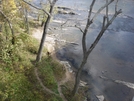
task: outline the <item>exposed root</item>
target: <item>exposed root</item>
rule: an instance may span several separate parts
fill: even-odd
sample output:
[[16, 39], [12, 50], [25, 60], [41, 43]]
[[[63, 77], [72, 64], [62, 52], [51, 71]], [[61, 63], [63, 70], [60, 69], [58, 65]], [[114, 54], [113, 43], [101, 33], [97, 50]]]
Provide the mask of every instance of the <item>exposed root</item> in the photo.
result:
[[43, 89], [43, 90], [49, 92], [47, 93], [53, 94], [57, 96], [62, 98], [63, 101], [67, 101], [67, 100], [63, 94], [61, 90], [60, 84], [58, 83], [57, 82], [58, 86], [58, 91], [60, 95], [59, 95], [55, 93], [51, 90], [49, 89], [45, 86], [44, 85], [39, 77], [38, 73], [38, 69], [36, 68], [35, 67], [34, 71], [37, 79], [39, 83]]
[[43, 85], [42, 81], [41, 80], [38, 75], [38, 71], [36, 67], [34, 70], [34, 71], [37, 79], [39, 83], [43, 89], [43, 90], [49, 92], [47, 93], [53, 94], [57, 96], [59, 96], [59, 95], [55, 93]]

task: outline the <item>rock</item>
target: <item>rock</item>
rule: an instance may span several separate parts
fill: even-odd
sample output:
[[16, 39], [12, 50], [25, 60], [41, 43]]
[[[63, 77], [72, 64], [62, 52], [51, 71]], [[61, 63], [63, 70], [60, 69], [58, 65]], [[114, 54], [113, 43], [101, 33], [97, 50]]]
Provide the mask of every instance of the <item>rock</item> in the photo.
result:
[[61, 14], [67, 14], [74, 15], [78, 15], [78, 14], [72, 11], [59, 10], [58, 9], [58, 13]]
[[97, 97], [99, 101], [104, 101], [104, 96], [102, 95], [98, 95], [100, 96], [95, 96]]
[[71, 66], [69, 63], [70, 62], [64, 61], [60, 61], [61, 64], [64, 65], [65, 68], [71, 73], [73, 73], [73, 69], [72, 71]]
[[63, 7], [57, 7], [58, 9], [67, 10], [71, 10], [71, 8]]
[[48, 43], [47, 42], [45, 46], [47, 50], [47, 51], [51, 53], [55, 50], [54, 45]]
[[68, 14], [68, 12], [67, 11], [59, 10], [58, 13], [61, 14]]
[[101, 73], [103, 74], [107, 72], [108, 71], [102, 71]]
[[80, 80], [80, 86], [84, 87], [88, 84], [86, 82]]
[[88, 101], [88, 100], [85, 96], [85, 100], [83, 101]]
[[67, 14], [74, 15], [79, 15], [75, 13], [76, 12], [71, 11]]
[[133, 96], [132, 101], [134, 101], [134, 97]]

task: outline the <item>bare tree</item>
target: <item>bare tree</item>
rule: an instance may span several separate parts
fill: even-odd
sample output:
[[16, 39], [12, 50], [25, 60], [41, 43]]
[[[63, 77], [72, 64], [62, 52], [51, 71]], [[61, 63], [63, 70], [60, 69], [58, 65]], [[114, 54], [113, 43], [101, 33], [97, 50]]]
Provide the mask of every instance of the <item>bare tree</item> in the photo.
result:
[[[75, 26], [75, 27], [79, 28], [83, 35], [82, 38], [82, 42], [83, 54], [83, 58], [81, 63], [76, 74], [75, 84], [72, 92], [72, 98], [75, 95], [79, 87], [80, 79], [80, 77], [82, 70], [84, 67], [87, 61], [88, 57], [99, 41], [104, 33], [107, 29], [112, 23], [117, 16], [117, 15], [121, 13], [122, 12], [121, 8], [120, 10], [117, 10], [117, 6], [118, 0], [106, 0], [106, 4], [100, 8], [92, 18], [91, 19], [92, 11], [93, 7], [96, 1], [97, 0], [93, 0], [90, 6], [90, 9], [88, 15], [87, 23], [85, 28], [84, 31], [80, 28], [81, 27]], [[87, 47], [86, 42], [86, 36], [89, 28], [92, 23], [93, 25], [93, 23], [95, 19], [102, 10], [105, 9], [106, 7], [106, 14], [105, 16], [104, 14], [102, 27], [98, 35], [94, 41], [89, 48]], [[115, 12], [111, 19], [109, 19], [108, 15], [109, 11], [108, 13], [108, 6], [114, 1], [116, 1], [115, 10]]]
[[52, 15], [53, 11], [55, 5], [58, 0], [52, 0], [54, 1], [48, 0], [50, 4], [50, 8], [48, 13], [46, 10], [45, 10], [35, 6], [24, 0], [23, 0], [24, 2], [37, 9], [43, 11], [46, 15], [47, 13], [47, 18], [45, 23], [44, 26], [42, 38], [40, 44], [38, 51], [37, 57], [36, 58], [36, 62], [39, 62], [40, 61], [42, 56], [42, 52], [44, 45], [45, 40], [47, 32], [48, 32], [48, 29]]
[[52, 2], [49, 0], [50, 2], [50, 7], [49, 14], [45, 23], [44, 27], [43, 34], [40, 45], [36, 59], [36, 62], [39, 62], [41, 60], [42, 52], [44, 45], [46, 34], [47, 34], [49, 25], [53, 11], [55, 4], [58, 0], [53, 0]]

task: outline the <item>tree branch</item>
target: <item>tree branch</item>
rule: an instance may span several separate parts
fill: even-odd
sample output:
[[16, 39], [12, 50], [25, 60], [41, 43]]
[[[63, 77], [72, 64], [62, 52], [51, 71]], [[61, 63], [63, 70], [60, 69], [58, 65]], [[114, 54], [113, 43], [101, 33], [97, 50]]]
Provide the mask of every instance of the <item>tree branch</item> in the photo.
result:
[[35, 6], [28, 2], [24, 0], [22, 0], [22, 1], [36, 9], [43, 11], [45, 13], [49, 16], [51, 16], [51, 14], [45, 10], [41, 8]]
[[91, 22], [90, 19], [92, 11], [94, 5], [96, 0], [93, 0], [90, 6], [90, 8], [87, 22], [85, 29], [83, 33], [82, 42], [83, 54], [85, 58], [86, 53], [85, 55], [86, 51], [87, 53], [86, 42], [86, 35], [88, 31], [89, 26], [92, 24], [92, 20]]
[[[109, 20], [108, 13], [109, 12], [108, 5], [106, 7], [106, 12], [107, 24]], [[108, 2], [108, 0], [106, 0], [106, 5]]]
[[62, 28], [64, 24], [65, 25], [70, 19], [67, 19], [64, 23], [61, 24], [61, 26]]
[[[105, 16], [104, 15], [103, 20], [102, 29], [104, 29], [106, 20], [107, 17]], [[107, 23], [108, 23], [108, 22], [107, 21]]]
[[[76, 25], [72, 25], [70, 26], [64, 26], [67, 27], [74, 27], [78, 29], [83, 33], [85, 32], [82, 30], [83, 29]], [[62, 26], [62, 28], [63, 28], [63, 27]]]
[[[121, 8], [119, 11], [115, 12], [115, 13], [109, 22], [104, 26], [103, 27], [95, 40], [88, 50], [87, 53], [89, 55], [97, 44], [104, 33], [109, 26], [111, 23], [112, 25], [112, 23], [117, 16], [118, 15], [123, 12], [122, 11]], [[105, 16], [103, 20], [103, 26], [105, 21]]]
[[118, 0], [117, 0], [115, 6], [115, 12], [117, 12]]
[[88, 24], [90, 22], [90, 18], [92, 13], [92, 10], [96, 0], [93, 0], [90, 6], [90, 8], [88, 18]]
[[84, 32], [79, 26], [75, 25], [75, 27], [79, 29], [83, 34]]
[[115, 0], [109, 0], [111, 1], [105, 4], [105, 5], [101, 7], [93, 17], [91, 21], [93, 22], [100, 12], [106, 7], [114, 1]]

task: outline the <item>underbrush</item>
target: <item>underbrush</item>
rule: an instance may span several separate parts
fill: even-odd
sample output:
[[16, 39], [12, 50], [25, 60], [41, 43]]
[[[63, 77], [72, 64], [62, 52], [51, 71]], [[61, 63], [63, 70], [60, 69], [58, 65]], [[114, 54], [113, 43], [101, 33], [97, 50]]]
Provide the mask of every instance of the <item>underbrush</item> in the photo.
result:
[[[43, 91], [41, 87], [36, 78], [34, 71], [35, 65], [33, 64], [37, 53], [37, 49], [39, 44], [36, 40], [37, 39], [30, 38], [32, 37], [24, 33], [21, 33], [15, 37], [15, 44], [13, 45], [10, 40], [5, 40], [5, 35], [4, 37], [1, 33], [0, 36], [0, 65], [0, 101], [62, 101], [61, 98]], [[39, 71], [38, 69], [41, 78], [45, 86], [46, 86], [56, 93], [58, 94], [57, 86], [57, 82], [58, 78], [61, 78], [64, 73], [60, 68], [62, 68], [62, 66], [60, 65], [52, 59], [50, 57], [48, 58], [45, 56], [40, 63], [37, 64]], [[60, 73], [55, 73], [55, 71], [60, 71]]]
[[73, 85], [74, 87], [74, 82], [73, 81], [69, 81], [67, 82], [63, 85], [61, 85], [62, 91], [68, 101], [84, 101], [85, 99], [86, 94], [85, 91], [89, 88], [85, 87], [80, 87], [78, 90], [78, 91], [74, 97], [71, 97], [72, 91]]
[[[8, 41], [6, 36], [1, 33], [0, 34], [0, 84], [0, 101], [61, 101], [63, 100], [59, 97], [53, 94], [47, 93], [49, 92], [44, 91], [37, 78], [35, 74], [35, 68], [37, 68], [39, 77], [40, 77], [42, 84], [51, 90], [55, 93], [59, 95], [57, 83], [65, 78], [65, 71], [64, 67], [55, 60], [50, 56], [44, 55], [42, 59], [39, 63], [35, 63], [35, 59], [37, 54], [37, 52], [39, 45], [38, 41], [27, 34], [21, 32], [15, 36], [15, 44], [11, 44], [11, 36], [7, 36], [9, 37]], [[68, 100], [69, 101], [83, 101], [84, 97], [84, 92], [83, 88], [79, 90], [78, 94], [72, 99], [70, 98], [72, 89], [74, 84], [69, 82], [62, 86], [62, 91], [65, 96]], [[42, 51], [46, 53], [46, 50]]]

